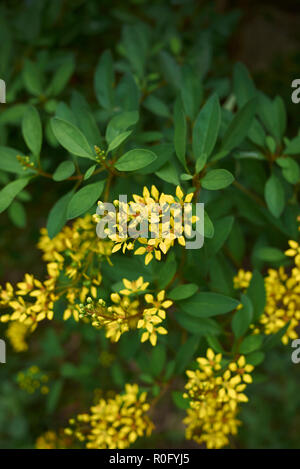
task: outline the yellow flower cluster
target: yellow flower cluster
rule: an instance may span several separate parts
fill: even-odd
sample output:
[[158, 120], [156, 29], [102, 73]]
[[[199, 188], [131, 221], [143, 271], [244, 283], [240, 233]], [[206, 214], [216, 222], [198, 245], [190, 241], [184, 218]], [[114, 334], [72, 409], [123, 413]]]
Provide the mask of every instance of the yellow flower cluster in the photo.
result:
[[62, 432], [57, 433], [51, 430], [44, 433], [37, 438], [36, 441], [35, 445], [36, 449], [64, 449], [69, 447], [71, 442], [67, 436]]
[[118, 394], [113, 398], [105, 399], [101, 398], [96, 405], [91, 407], [90, 413], [81, 414], [70, 420], [70, 427], [65, 429], [65, 434], [73, 436], [85, 444], [88, 449], [123, 449], [128, 447], [140, 437], [144, 435], [149, 436], [152, 432], [154, 426], [147, 414], [150, 406], [146, 401], [148, 395], [144, 392], [140, 393], [138, 385], [134, 385], [126, 384], [124, 394]]
[[[63, 319], [67, 321], [72, 315], [76, 321], [79, 315], [79, 303], [84, 302], [89, 295], [96, 298], [98, 294], [98, 288], [102, 281], [102, 277], [99, 271], [99, 264], [103, 259], [109, 260], [113, 243], [109, 241], [101, 240], [97, 237], [91, 214], [76, 220], [71, 227], [67, 226], [54, 238], [50, 240], [46, 229], [42, 229], [38, 246], [43, 252], [43, 258], [47, 263], [47, 278], [43, 283], [30, 274], [25, 274], [23, 281], [18, 283], [16, 289], [8, 282], [4, 288], [0, 287], [0, 308], [5, 310], [0, 316], [0, 322], [16, 321], [23, 324], [33, 331], [39, 322], [47, 318], [49, 320], [53, 319], [55, 302], [62, 296], [67, 300], [67, 306], [63, 313]], [[16, 327], [12, 330], [16, 332]]]
[[0, 307], [10, 310], [9, 312], [2, 314], [0, 318], [1, 322], [16, 321], [23, 323], [33, 331], [36, 327], [38, 322], [46, 318], [50, 320], [53, 318], [53, 309], [54, 303], [58, 297], [55, 292], [55, 288], [57, 275], [57, 271], [47, 264], [47, 268], [49, 277], [46, 281], [42, 282], [37, 279], [31, 274], [26, 274], [22, 282], [17, 283], [16, 291], [10, 283], [6, 283], [6, 288], [0, 288]]
[[250, 271], [246, 271], [242, 269], [239, 269], [237, 275], [233, 278], [234, 288], [237, 289], [247, 289], [250, 283], [252, 276], [252, 272]]
[[46, 383], [49, 381], [49, 377], [45, 374], [36, 366], [31, 366], [30, 368], [22, 372], [19, 372], [17, 376], [17, 381], [20, 388], [30, 394], [32, 394], [39, 390], [41, 394], [46, 394], [49, 392], [49, 388]]
[[[190, 193], [185, 196], [181, 188], [177, 185], [176, 192], [176, 197], [162, 193], [160, 194], [156, 187], [152, 185], [150, 193], [147, 187], [144, 187], [142, 196], [134, 194], [133, 199], [128, 203], [120, 202], [117, 200], [113, 201], [118, 213], [112, 211], [105, 214], [106, 220], [112, 219], [111, 227], [106, 228], [105, 232], [109, 238], [114, 242], [112, 253], [116, 252], [122, 249], [123, 254], [127, 250], [135, 250], [134, 255], [145, 255], [145, 265], [149, 264], [153, 258], [161, 260], [162, 254], [166, 254], [174, 244], [176, 239], [180, 245], [185, 246], [185, 232], [190, 236], [192, 230], [187, 226], [183, 227], [183, 221], [182, 208], [184, 204], [190, 204], [194, 194]], [[143, 236], [134, 237], [130, 237], [131, 230], [136, 230], [137, 235], [141, 233], [140, 228], [146, 225], [152, 237], [147, 238]], [[189, 214], [192, 224], [197, 220], [197, 216], [190, 216], [192, 208], [190, 205], [185, 208], [187, 216]], [[94, 220], [98, 223], [101, 219], [100, 215], [94, 215]], [[98, 206], [104, 208], [103, 202], [99, 201]], [[169, 218], [165, 218], [169, 213]]]
[[25, 324], [18, 321], [13, 321], [11, 322], [10, 322], [6, 331], [6, 335], [10, 342], [13, 348], [16, 352], [23, 352], [29, 349], [26, 340], [26, 336], [28, 335], [29, 329]]
[[187, 416], [183, 421], [187, 425], [186, 434], [186, 438], [195, 440], [199, 444], [205, 444], [208, 449], [221, 448], [229, 443], [229, 436], [237, 433], [240, 422], [237, 418], [240, 403], [249, 401], [247, 397], [243, 392], [247, 384], [253, 382], [250, 373], [254, 370], [252, 365], [246, 364], [245, 356], [240, 356], [237, 361], [229, 364], [224, 371], [222, 368], [222, 354], [214, 354], [213, 350], [209, 348], [207, 351], [206, 358], [197, 358], [198, 366], [197, 370], [187, 370], [188, 381], [185, 387], [187, 392], [183, 396], [190, 399], [190, 406], [187, 412]]
[[136, 281], [130, 281], [127, 279], [123, 279], [124, 288], [118, 293], [111, 293], [111, 305], [107, 306], [103, 298], [96, 301], [89, 297], [86, 305], [80, 304], [80, 318], [90, 320], [92, 325], [97, 328], [105, 328], [106, 332], [106, 337], [111, 339], [112, 341], [117, 342], [122, 334], [132, 329], [142, 329], [141, 343], [149, 340], [154, 347], [157, 342], [157, 334], [167, 334], [167, 330], [161, 326], [162, 321], [166, 318], [166, 309], [172, 305], [172, 301], [165, 299], [165, 291], [163, 290], [158, 293], [156, 298], [152, 295], [147, 293], [143, 295], [141, 293], [147, 289], [149, 282], [144, 282], [143, 277], [139, 277]]
[[[269, 269], [268, 274], [264, 279], [266, 294], [266, 305], [263, 313], [260, 318], [258, 327], [254, 326], [254, 333], [259, 333], [261, 328], [263, 333], [267, 335], [276, 333], [288, 323], [290, 324], [282, 338], [282, 342], [286, 344], [291, 340], [296, 339], [298, 336], [296, 329], [300, 321], [300, 245], [295, 241], [289, 241], [290, 248], [285, 253], [286, 255], [294, 258], [295, 264], [290, 273], [282, 267], [278, 269]], [[239, 270], [238, 274], [234, 279], [234, 284], [235, 288], [247, 289], [252, 277], [252, 273], [248, 271]]]
[[72, 315], [77, 322], [79, 315], [79, 302], [83, 303], [88, 296], [97, 297], [102, 278], [99, 268], [99, 264], [105, 259], [110, 262], [109, 259], [113, 243], [111, 241], [101, 240], [97, 237], [93, 220], [91, 214], [75, 220], [72, 226], [65, 226], [59, 234], [51, 240], [49, 237], [46, 229], [41, 229], [41, 236], [38, 246], [43, 252], [43, 259], [49, 262], [53, 269], [57, 270], [59, 275], [63, 271], [65, 276], [71, 281], [67, 282], [61, 282], [58, 294], [60, 296], [64, 295], [68, 303], [63, 315], [64, 320], [69, 319]]

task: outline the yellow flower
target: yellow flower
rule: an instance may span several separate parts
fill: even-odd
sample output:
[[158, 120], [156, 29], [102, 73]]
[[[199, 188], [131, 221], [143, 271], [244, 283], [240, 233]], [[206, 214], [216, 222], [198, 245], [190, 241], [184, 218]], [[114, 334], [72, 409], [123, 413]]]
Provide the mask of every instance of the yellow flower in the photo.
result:
[[122, 280], [125, 287], [125, 289], [121, 290], [120, 293], [127, 296], [146, 290], [149, 284], [149, 282], [144, 282], [144, 280], [142, 276], [140, 276], [137, 280], [133, 281], [130, 281], [124, 278], [123, 280]]
[[157, 298], [155, 299], [153, 295], [149, 294], [145, 294], [145, 299], [148, 304], [152, 304], [154, 306], [151, 308], [147, 308], [147, 311], [151, 312], [153, 314], [157, 314], [161, 319], [165, 319], [166, 315], [165, 309], [167, 309], [174, 303], [170, 300], [165, 300], [165, 291], [163, 290], [157, 294]]
[[208, 358], [200, 357], [197, 360], [198, 363], [205, 372], [210, 374], [213, 373], [213, 370], [220, 370], [221, 366], [222, 354], [220, 353], [216, 355], [214, 353], [212, 349], [208, 347], [206, 355], [207, 357]]
[[146, 400], [148, 395], [144, 392], [140, 392], [138, 385], [134, 384], [125, 384], [125, 393], [117, 395], [113, 398], [106, 399], [100, 398], [96, 405], [91, 407], [89, 413], [81, 414], [70, 420], [70, 426], [64, 430], [67, 435], [73, 435], [90, 449], [123, 449], [127, 448], [139, 438], [145, 435], [149, 436], [152, 432], [154, 426], [147, 414], [150, 407]]
[[229, 370], [236, 373], [241, 376], [242, 380], [246, 383], [248, 384], [252, 382], [252, 378], [250, 374], [253, 370], [255, 366], [248, 364], [246, 364], [246, 360], [244, 356], [240, 356], [236, 363], [234, 362], [230, 364], [229, 365]]
[[288, 249], [285, 253], [287, 256], [294, 257], [295, 263], [299, 268], [300, 266], [300, 248], [299, 244], [295, 241], [291, 240], [289, 240], [290, 249]]
[[239, 269], [238, 273], [234, 278], [233, 280], [235, 289], [247, 289], [250, 283], [252, 276], [252, 272], [248, 271], [244, 271], [243, 269]]

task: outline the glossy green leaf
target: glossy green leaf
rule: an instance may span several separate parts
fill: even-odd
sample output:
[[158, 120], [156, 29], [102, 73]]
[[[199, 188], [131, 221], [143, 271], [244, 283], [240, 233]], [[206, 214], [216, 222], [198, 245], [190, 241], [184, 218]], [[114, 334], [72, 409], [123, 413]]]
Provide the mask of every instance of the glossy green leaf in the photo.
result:
[[228, 313], [234, 309], [239, 305], [239, 301], [233, 298], [223, 295], [215, 293], [209, 292], [199, 292], [191, 298], [187, 300], [182, 301], [181, 307], [184, 311], [193, 316], [200, 318], [206, 318], [219, 315]]
[[256, 110], [257, 102], [255, 97], [246, 103], [235, 115], [229, 125], [223, 138], [222, 145], [222, 150], [226, 150], [229, 151], [238, 146], [244, 139], [248, 133], [253, 121]]
[[273, 216], [277, 218], [282, 214], [285, 204], [285, 196], [283, 187], [281, 182], [275, 174], [273, 173], [267, 181], [265, 185], [264, 193], [266, 202], [269, 209]]
[[201, 180], [201, 184], [203, 188], [210, 190], [218, 190], [223, 189], [229, 186], [234, 180], [234, 176], [228, 171], [224, 169], [216, 169], [208, 172]]
[[185, 156], [186, 150], [187, 128], [186, 118], [184, 112], [181, 100], [179, 98], [175, 101], [174, 112], [174, 143], [175, 151], [176, 155], [185, 169], [186, 167], [186, 161]]
[[208, 158], [213, 150], [216, 143], [220, 127], [221, 121], [221, 112], [218, 98], [215, 93], [206, 103], [201, 110], [196, 120], [193, 130], [193, 152], [196, 159], [198, 159], [201, 155], [206, 154]]
[[82, 188], [73, 195], [68, 205], [67, 212], [67, 218], [72, 219], [81, 215], [91, 208], [94, 204], [96, 212], [96, 203], [103, 191], [105, 183], [105, 179], [97, 182], [90, 184]]
[[55, 136], [61, 145], [67, 150], [74, 155], [95, 160], [95, 156], [86, 138], [78, 128], [69, 122], [56, 117], [51, 119], [51, 125]]
[[51, 209], [49, 213], [46, 226], [48, 234], [51, 240], [59, 233], [64, 226], [67, 220], [67, 211], [68, 205], [73, 195], [73, 191], [66, 194], [59, 199], [54, 205]]
[[73, 162], [71, 161], [65, 161], [61, 163], [60, 163], [58, 167], [56, 169], [53, 175], [53, 179], [56, 181], [60, 181], [64, 180], [68, 178], [73, 174], [75, 170], [75, 166]]
[[95, 72], [94, 81], [94, 86], [97, 99], [99, 103], [103, 108], [107, 109], [111, 109], [114, 104], [114, 79], [113, 62], [111, 52], [107, 50], [102, 54], [100, 58]]
[[192, 296], [197, 292], [198, 288], [199, 287], [195, 284], [184, 284], [178, 286], [174, 288], [169, 292], [167, 296], [172, 300], [176, 301], [183, 300]]
[[18, 194], [20, 192], [25, 188], [29, 181], [29, 180], [28, 176], [27, 178], [22, 178], [14, 180], [16, 181], [11, 182], [3, 188], [0, 191], [0, 213], [7, 209], [14, 199]]
[[22, 131], [23, 137], [28, 147], [32, 153], [36, 156], [40, 154], [42, 143], [42, 126], [39, 114], [34, 106], [29, 106], [26, 111], [23, 118], [22, 123]]
[[129, 151], [120, 157], [116, 163], [115, 168], [120, 171], [135, 171], [147, 166], [157, 159], [156, 154], [149, 150], [145, 149], [134, 149]]

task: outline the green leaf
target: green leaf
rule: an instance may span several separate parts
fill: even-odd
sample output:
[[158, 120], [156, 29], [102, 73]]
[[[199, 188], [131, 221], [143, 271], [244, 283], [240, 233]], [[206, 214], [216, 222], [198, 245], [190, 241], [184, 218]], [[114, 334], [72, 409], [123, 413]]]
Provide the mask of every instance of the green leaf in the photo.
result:
[[287, 145], [285, 149], [284, 154], [291, 155], [296, 155], [300, 154], [300, 135], [298, 135], [298, 136], [291, 140]]
[[100, 105], [104, 108], [109, 110], [113, 108], [114, 104], [114, 80], [113, 62], [110, 50], [108, 50], [102, 53], [102, 55], [99, 61], [95, 72], [94, 81], [94, 86], [97, 99]]
[[25, 59], [23, 70], [23, 77], [25, 86], [29, 92], [36, 96], [40, 96], [43, 92], [44, 86], [44, 79], [40, 67], [38, 65], [27, 59]]
[[58, 167], [56, 169], [53, 175], [53, 179], [56, 181], [60, 181], [64, 180], [68, 178], [73, 174], [75, 170], [75, 166], [73, 162], [71, 161], [65, 161], [61, 163], [60, 163]]
[[63, 102], [60, 102], [57, 107], [56, 110], [55, 117], [57, 117], [65, 121], [67, 121], [74, 125], [75, 126], [77, 126], [78, 122], [78, 120], [75, 116], [73, 112], [69, 107], [68, 105]]
[[200, 292], [196, 294], [190, 299], [184, 300], [181, 304], [181, 308], [187, 313], [193, 316], [200, 318], [206, 318], [223, 314], [225, 314], [233, 310], [239, 305], [239, 301], [233, 298], [223, 295], [215, 293], [209, 292]]
[[164, 143], [162, 144], [154, 145], [151, 147], [152, 151], [156, 154], [157, 158], [149, 165], [141, 170], [139, 174], [152, 174], [154, 173], [164, 165], [167, 161], [171, 161], [172, 159], [173, 154], [174, 150], [172, 144]]
[[52, 239], [59, 233], [64, 226], [67, 220], [67, 211], [68, 205], [73, 195], [73, 190], [59, 199], [50, 210], [46, 226], [48, 233], [49, 238]]
[[160, 267], [157, 278], [157, 284], [161, 289], [165, 288], [172, 279], [176, 273], [177, 265], [176, 261], [174, 257], [171, 253], [167, 258], [166, 262]]
[[0, 170], [4, 170], [5, 171], [24, 175], [24, 171], [23, 167], [19, 162], [16, 157], [18, 155], [23, 156], [22, 152], [20, 152], [16, 149], [4, 146], [0, 146]]
[[149, 40], [148, 29], [145, 24], [138, 23], [140, 24], [125, 24], [122, 29], [122, 42], [124, 53], [131, 64], [134, 70], [140, 78], [143, 77], [147, 56], [149, 44]]
[[46, 406], [46, 410], [48, 414], [50, 414], [54, 412], [57, 406], [62, 392], [63, 386], [63, 381], [64, 380], [60, 379], [51, 383], [50, 391], [47, 397]]
[[67, 214], [67, 219], [72, 219], [84, 213], [92, 207], [96, 202], [100, 196], [103, 191], [105, 183], [105, 180], [102, 180], [95, 183], [90, 184], [82, 188], [77, 192], [73, 195], [68, 205]]
[[244, 354], [248, 354], [258, 349], [262, 346], [263, 340], [263, 336], [261, 335], [250, 335], [245, 338], [240, 345], [239, 349], [239, 353]]
[[206, 103], [201, 110], [196, 120], [193, 130], [193, 152], [196, 159], [198, 159], [201, 155], [206, 154], [208, 158], [213, 150], [217, 139], [220, 127], [221, 121], [221, 112], [218, 98], [215, 93]]
[[186, 119], [183, 108], [182, 103], [180, 97], [175, 101], [174, 112], [174, 144], [176, 155], [183, 166], [186, 170], [186, 158], [185, 160], [186, 148], [187, 126]]
[[60, 66], [59, 67], [55, 73], [49, 86], [46, 92], [47, 95], [56, 96], [62, 92], [72, 75], [74, 71], [75, 64], [74, 64], [73, 60], [68, 60]]
[[115, 168], [120, 171], [133, 171], [138, 170], [146, 166], [147, 166], [155, 160], [157, 159], [156, 154], [149, 150], [145, 149], [134, 149], [129, 151], [120, 157], [116, 163]]
[[234, 68], [233, 81], [234, 94], [235, 94], [239, 108], [245, 104], [252, 98], [256, 95], [256, 91], [255, 86], [253, 82], [245, 65], [241, 63], [237, 63]]
[[133, 76], [130, 72], [126, 72], [118, 83], [116, 90], [116, 101], [122, 110], [127, 111], [137, 110], [139, 106], [140, 96], [140, 91], [135, 80]]
[[77, 91], [73, 90], [72, 92], [71, 105], [73, 116], [76, 117], [75, 121], [63, 115], [59, 115], [57, 116], [70, 122], [79, 127], [82, 132], [85, 136], [92, 147], [96, 144], [102, 147], [102, 139], [101, 134], [98, 127], [98, 124], [92, 111], [91, 110], [89, 105], [84, 97]]
[[239, 338], [245, 334], [248, 329], [253, 317], [253, 307], [252, 303], [250, 299], [247, 295], [243, 294], [242, 293], [241, 298], [243, 307], [236, 312], [233, 317], [231, 325], [232, 325], [232, 329], [236, 338]]
[[161, 51], [159, 55], [160, 64], [165, 80], [172, 85], [177, 89], [181, 89], [181, 84], [182, 80], [180, 67], [178, 65], [174, 59], [169, 53], [165, 51]]
[[180, 346], [175, 358], [176, 364], [176, 369], [178, 373], [182, 373], [186, 368], [191, 361], [199, 346], [200, 341], [199, 337], [193, 336], [187, 339], [185, 343]]
[[35, 107], [29, 106], [26, 111], [22, 120], [22, 131], [23, 137], [28, 147], [35, 156], [37, 156], [40, 154], [42, 143], [42, 126], [39, 114]]
[[298, 163], [293, 159], [289, 157], [280, 157], [276, 159], [276, 163], [282, 168], [282, 173], [285, 179], [291, 184], [295, 184], [299, 182], [300, 178], [300, 169]]
[[149, 95], [145, 100], [142, 105], [151, 112], [159, 116], [167, 118], [170, 117], [170, 112], [167, 106], [162, 100], [158, 98], [153, 95]]
[[207, 337], [206, 335], [206, 339], [208, 343], [208, 344], [215, 352], [224, 354], [225, 353], [226, 353], [223, 348], [216, 336], [212, 336], [208, 335]]
[[199, 77], [192, 66], [188, 65], [185, 63], [182, 68], [183, 77], [182, 84], [180, 88], [181, 96], [185, 112], [189, 117], [193, 121], [194, 121], [200, 107], [201, 102], [203, 97], [203, 86]]
[[258, 103], [258, 114], [262, 122], [269, 133], [276, 139], [277, 143], [280, 143], [284, 133], [286, 126], [286, 113], [284, 104], [282, 99], [278, 95], [273, 101], [263, 93], [259, 91], [258, 96], [259, 96]]
[[261, 147], [264, 147], [266, 135], [263, 127], [258, 120], [254, 118], [251, 125], [249, 130], [248, 137], [252, 142]]
[[208, 172], [201, 180], [201, 184], [203, 188], [210, 190], [218, 190], [223, 189], [229, 186], [234, 180], [234, 176], [228, 171], [224, 169], [216, 169]]
[[174, 164], [169, 163], [168, 161], [166, 164], [157, 171], [155, 173], [160, 179], [176, 186], [180, 184], [178, 176], [177, 170]]
[[222, 142], [222, 150], [226, 150], [229, 151], [238, 146], [244, 139], [247, 135], [250, 127], [251, 127], [256, 110], [257, 103], [255, 97], [246, 103], [236, 114], [230, 123], [227, 129]]
[[279, 218], [283, 211], [285, 204], [285, 198], [284, 189], [280, 181], [274, 173], [273, 173], [267, 181], [265, 185], [264, 192], [265, 200], [267, 204], [269, 210], [275, 218]]
[[214, 236], [214, 226], [209, 216], [205, 210], [204, 212], [204, 236], [207, 238], [213, 238]]
[[250, 353], [247, 357], [247, 365], [248, 363], [254, 366], [257, 366], [264, 361], [265, 357], [265, 353], [264, 353], [260, 351]]
[[139, 117], [139, 113], [136, 111], [127, 111], [116, 114], [110, 121], [107, 126], [105, 138], [109, 145], [117, 136], [118, 136], [134, 126], [138, 121]]
[[174, 312], [174, 316], [177, 322], [186, 330], [192, 334], [198, 336], [215, 335], [220, 334], [221, 330], [221, 326], [215, 320], [208, 318], [198, 318], [185, 314], [181, 311], [177, 312]]
[[24, 228], [26, 225], [26, 213], [24, 208], [22, 204], [16, 200], [11, 203], [11, 204], [8, 209], [8, 214], [11, 220], [14, 224], [16, 226], [19, 228]]
[[151, 374], [156, 377], [160, 375], [165, 365], [166, 359], [166, 349], [164, 345], [159, 344], [153, 349], [151, 355], [150, 364]]
[[127, 138], [132, 132], [132, 130], [131, 130], [121, 133], [114, 138], [109, 145], [107, 150], [108, 152], [112, 151], [120, 146]]
[[198, 286], [195, 284], [185, 284], [177, 286], [168, 293], [168, 297], [172, 300], [177, 301], [185, 299], [190, 297], [194, 295], [198, 289]]
[[252, 276], [249, 286], [247, 290], [247, 295], [250, 299], [252, 303], [253, 307], [253, 319], [255, 323], [263, 312], [265, 307], [266, 301], [266, 295], [264, 279], [260, 272], [254, 269]]
[[195, 167], [196, 173], [200, 173], [200, 172], [204, 167], [207, 161], [208, 155], [205, 153], [203, 153], [197, 158]]
[[97, 166], [98, 165], [93, 165], [89, 168], [88, 168], [84, 175], [84, 180], [88, 180], [92, 175], [94, 172]]
[[206, 244], [207, 249], [210, 256], [214, 255], [221, 249], [228, 237], [232, 229], [234, 218], [235, 217], [229, 216], [216, 220], [214, 224], [214, 234], [212, 239], [208, 240]]
[[2, 189], [0, 191], [0, 213], [7, 209], [19, 192], [21, 192], [28, 183], [29, 182], [29, 178], [20, 178], [10, 183]]
[[281, 262], [285, 260], [286, 260], [286, 258], [283, 252], [278, 249], [273, 247], [265, 246], [266, 247], [261, 247], [256, 249], [255, 252], [255, 256], [259, 259], [266, 262]]
[[59, 118], [55, 117], [51, 119], [51, 124], [53, 132], [55, 136], [61, 145], [71, 153], [78, 156], [95, 160], [95, 156], [86, 138], [78, 128], [69, 122]]

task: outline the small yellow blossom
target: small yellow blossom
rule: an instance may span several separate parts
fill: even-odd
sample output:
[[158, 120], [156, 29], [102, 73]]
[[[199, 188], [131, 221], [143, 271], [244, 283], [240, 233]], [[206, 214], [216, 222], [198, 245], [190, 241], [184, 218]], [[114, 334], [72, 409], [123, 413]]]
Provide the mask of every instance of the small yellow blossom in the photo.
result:
[[239, 269], [238, 273], [234, 278], [233, 280], [235, 289], [247, 289], [250, 283], [252, 276], [252, 272], [250, 271], [246, 271], [242, 269]]

